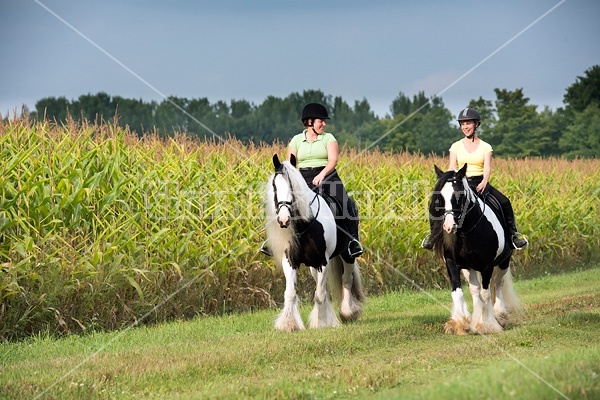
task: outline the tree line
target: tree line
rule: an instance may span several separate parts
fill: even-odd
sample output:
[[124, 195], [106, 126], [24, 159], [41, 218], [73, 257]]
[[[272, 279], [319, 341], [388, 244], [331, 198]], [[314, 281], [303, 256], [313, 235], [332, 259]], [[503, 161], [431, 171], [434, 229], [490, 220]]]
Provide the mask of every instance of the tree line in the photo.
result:
[[[202, 139], [217, 139], [232, 136], [244, 142], [285, 142], [301, 129], [300, 113], [304, 105], [311, 102], [319, 102], [327, 107], [332, 117], [327, 130], [335, 134], [341, 143], [362, 149], [374, 148], [394, 152], [403, 151], [442, 155], [447, 151], [453, 138], [460, 138], [459, 129], [455, 122], [456, 116], [445, 107], [441, 97], [428, 97], [422, 91], [411, 98], [400, 92], [390, 105], [390, 113], [384, 117], [377, 117], [366, 99], [350, 104], [340, 97], [333, 97], [318, 90], [306, 90], [301, 93], [292, 93], [284, 98], [269, 96], [259, 105], [243, 100], [219, 101], [212, 103], [206, 98], [191, 99], [172, 96], [160, 102], [124, 98], [103, 93], [82, 95], [76, 100], [70, 101], [64, 97], [49, 97], [39, 100], [30, 116], [35, 119], [47, 118], [62, 124], [70, 117], [95, 122], [104, 121], [126, 127], [141, 136], [150, 133], [165, 137], [180, 132]], [[546, 107], [539, 112], [521, 90], [495, 89], [496, 99], [473, 98], [467, 106], [477, 109], [482, 117], [480, 136], [492, 145], [496, 155], [505, 157], [558, 156], [570, 158], [600, 156], [600, 64], [590, 68], [567, 89], [563, 99], [564, 106], [554, 110]]]

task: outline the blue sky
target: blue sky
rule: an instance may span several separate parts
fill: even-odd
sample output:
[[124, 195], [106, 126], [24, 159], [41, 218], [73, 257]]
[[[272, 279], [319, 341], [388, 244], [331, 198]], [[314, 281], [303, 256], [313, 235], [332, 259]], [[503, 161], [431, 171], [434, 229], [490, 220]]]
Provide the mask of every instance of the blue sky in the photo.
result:
[[292, 2], [283, 0], [160, 1], [154, 0], [1, 0], [0, 5], [0, 35], [3, 41], [0, 59], [0, 112], [3, 116], [24, 104], [33, 110], [36, 101], [49, 96], [66, 96], [70, 101], [84, 94], [102, 92], [132, 98], [161, 101], [165, 95], [193, 98], [207, 97], [210, 101], [244, 99], [259, 104], [269, 95], [281, 97], [308, 89], [319, 89], [331, 96], [341, 96], [352, 105], [355, 100], [367, 99], [375, 113], [383, 117], [399, 92], [411, 96], [422, 90], [428, 96], [439, 95], [454, 115], [471, 99], [482, 97], [495, 101], [494, 88], [513, 90], [522, 88], [531, 105], [562, 107], [565, 90], [590, 67], [600, 63], [600, 2], [593, 0], [510, 0], [499, 2], [477, 0], [437, 1], [333, 0]]

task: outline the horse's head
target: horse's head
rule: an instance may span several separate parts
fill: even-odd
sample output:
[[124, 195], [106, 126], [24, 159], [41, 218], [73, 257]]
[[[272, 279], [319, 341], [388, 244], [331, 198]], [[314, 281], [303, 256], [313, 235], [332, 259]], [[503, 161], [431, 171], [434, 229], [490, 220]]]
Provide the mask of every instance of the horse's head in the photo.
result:
[[464, 220], [465, 215], [469, 202], [469, 197], [470, 189], [465, 178], [466, 168], [466, 164], [457, 171], [448, 171], [444, 172], [435, 165], [435, 170], [438, 177], [438, 180], [434, 189], [430, 203], [430, 218], [438, 224], [442, 223], [442, 228], [447, 234], [456, 233]]
[[280, 161], [276, 153], [273, 157], [274, 173], [270, 181], [270, 186], [268, 194], [267, 205], [272, 215], [275, 214], [277, 221], [282, 228], [287, 228], [293, 220], [310, 221], [313, 217], [310, 204], [315, 195], [306, 183], [299, 170], [295, 168], [296, 158], [292, 155], [289, 161]]
[[292, 215], [292, 209], [294, 202], [294, 195], [288, 174], [283, 164], [279, 160], [279, 159], [276, 153], [273, 157], [273, 162], [275, 169], [275, 173], [272, 180], [275, 208], [277, 217], [277, 221], [282, 228], [288, 228]]

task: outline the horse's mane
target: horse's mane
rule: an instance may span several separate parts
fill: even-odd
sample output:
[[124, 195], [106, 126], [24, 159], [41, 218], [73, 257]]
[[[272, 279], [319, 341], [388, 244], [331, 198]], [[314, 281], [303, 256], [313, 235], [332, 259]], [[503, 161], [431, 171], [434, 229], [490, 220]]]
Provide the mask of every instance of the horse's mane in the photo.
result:
[[[295, 218], [305, 221], [310, 221], [313, 217], [310, 205], [314, 192], [309, 188], [301, 174], [289, 161], [283, 161], [281, 164], [283, 174], [287, 179], [290, 185], [295, 201], [294, 206], [297, 211], [297, 215], [294, 215]], [[273, 181], [275, 178], [275, 173], [270, 179], [267, 185], [267, 194], [266, 203], [267, 211], [270, 215], [274, 215], [276, 212], [274, 201], [273, 202], [274, 196]]]
[[[316, 194], [309, 188], [300, 172], [288, 161], [282, 161], [281, 166], [282, 172], [291, 186], [291, 190], [294, 196], [294, 207], [293, 220], [307, 222], [313, 219], [313, 214], [310, 205], [310, 203]], [[276, 220], [276, 206], [274, 200], [275, 196], [273, 184], [276, 175], [274, 173], [268, 181], [266, 192], [267, 236], [269, 240], [269, 244], [276, 255], [288, 246], [297, 246], [298, 237], [296, 232], [292, 229], [282, 230]]]

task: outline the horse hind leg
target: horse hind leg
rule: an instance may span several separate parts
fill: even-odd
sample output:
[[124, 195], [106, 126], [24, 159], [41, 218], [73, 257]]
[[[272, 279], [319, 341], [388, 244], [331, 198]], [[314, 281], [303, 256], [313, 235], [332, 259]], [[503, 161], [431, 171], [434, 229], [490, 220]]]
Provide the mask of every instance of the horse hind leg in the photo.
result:
[[335, 327], [341, 325], [336, 315], [327, 290], [327, 278], [328, 266], [323, 266], [320, 272], [311, 267], [311, 274], [315, 277], [316, 287], [314, 297], [314, 306], [309, 316], [309, 328], [314, 328]]
[[275, 328], [282, 331], [291, 332], [305, 329], [301, 316], [299, 308], [299, 300], [296, 291], [297, 270], [292, 267], [286, 257], [283, 259], [282, 266], [286, 279], [286, 288], [284, 296], [284, 306], [281, 312], [275, 320]]
[[504, 269], [499, 268], [495, 268], [492, 278], [494, 305], [494, 315], [499, 324], [504, 328], [506, 325], [511, 314], [520, 311], [520, 307], [518, 299], [516, 295], [512, 281], [512, 275], [510, 269], [506, 265]]

